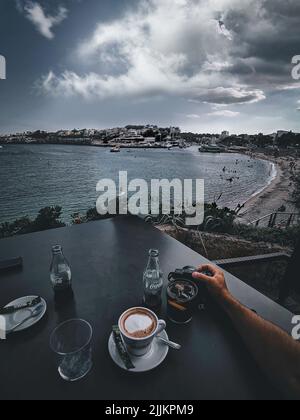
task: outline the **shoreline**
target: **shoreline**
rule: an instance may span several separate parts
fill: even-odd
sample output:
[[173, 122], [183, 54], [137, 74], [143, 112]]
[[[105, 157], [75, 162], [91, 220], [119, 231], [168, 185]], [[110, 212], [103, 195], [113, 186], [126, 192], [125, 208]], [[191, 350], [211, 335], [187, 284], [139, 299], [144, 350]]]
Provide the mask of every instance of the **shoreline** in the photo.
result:
[[246, 203], [252, 199], [256, 198], [259, 195], [266, 191], [268, 187], [271, 187], [276, 181], [279, 175], [279, 173], [281, 170], [281, 169], [277, 167], [277, 165], [273, 162], [271, 162], [271, 167], [272, 165], [271, 173], [268, 182], [265, 186], [261, 188], [251, 195], [251, 196], [247, 201]]
[[[19, 142], [14, 142], [6, 143], [0, 141], [0, 147], [4, 148], [6, 146], [69, 146], [84, 147], [101, 148], [105, 149], [112, 148], [116, 147], [116, 144], [103, 144], [78, 142], [70, 142], [66, 141], [56, 142], [49, 142], [45, 143], [43, 142], [25, 142], [27, 143]], [[168, 150], [171, 148], [162, 145], [156, 146], [150, 146], [147, 144], [139, 144], [133, 145], [127, 144], [129, 145], [119, 145], [120, 149], [130, 149], [135, 150], [139, 149], [160, 150]], [[179, 147], [172, 147], [171, 149], [175, 148], [179, 149]]]
[[[297, 210], [291, 201], [292, 184], [291, 179], [291, 173], [288, 161], [283, 157], [276, 159], [270, 156], [270, 157], [260, 153], [253, 154], [254, 159], [259, 159], [267, 161], [273, 164], [276, 174], [261, 191], [259, 191], [250, 197], [245, 203], [243, 209], [239, 215], [240, 222], [251, 223], [261, 218], [277, 211], [283, 206], [285, 206], [287, 212], [297, 212]], [[297, 161], [297, 166], [299, 167], [299, 161]]]

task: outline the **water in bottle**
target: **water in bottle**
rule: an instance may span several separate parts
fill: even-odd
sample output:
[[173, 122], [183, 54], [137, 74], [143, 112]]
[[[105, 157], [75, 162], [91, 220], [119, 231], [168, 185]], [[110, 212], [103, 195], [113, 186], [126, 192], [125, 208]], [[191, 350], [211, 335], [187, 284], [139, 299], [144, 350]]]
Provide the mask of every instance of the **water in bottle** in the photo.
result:
[[60, 292], [70, 290], [72, 286], [72, 280], [71, 269], [69, 264], [65, 257], [61, 246], [57, 245], [52, 248], [52, 261], [50, 271], [50, 277], [52, 286], [55, 292]]
[[144, 305], [150, 309], [156, 311], [160, 309], [162, 302], [163, 278], [163, 274], [160, 269], [159, 260], [159, 250], [150, 250], [148, 264], [144, 272], [143, 283], [144, 281]]

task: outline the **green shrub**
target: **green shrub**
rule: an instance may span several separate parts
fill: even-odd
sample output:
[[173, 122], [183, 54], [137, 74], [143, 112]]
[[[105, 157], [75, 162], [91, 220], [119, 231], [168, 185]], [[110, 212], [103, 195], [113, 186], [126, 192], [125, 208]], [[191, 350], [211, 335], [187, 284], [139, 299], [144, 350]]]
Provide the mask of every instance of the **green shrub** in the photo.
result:
[[60, 221], [61, 214], [62, 212], [62, 208], [58, 206], [54, 207], [47, 207], [40, 210], [37, 217], [33, 222], [33, 227], [34, 231], [41, 231], [49, 229], [57, 228], [65, 226], [65, 224]]
[[27, 217], [24, 217], [15, 221], [11, 223], [2, 223], [0, 226], [0, 238], [10, 237], [11, 236], [31, 233], [65, 226], [65, 224], [61, 222], [60, 218], [61, 216], [62, 208], [58, 206], [54, 207], [47, 207], [40, 210], [36, 219], [32, 220]]
[[109, 214], [105, 215], [100, 215], [97, 210], [96, 208], [92, 208], [87, 211], [85, 215], [81, 215], [80, 213], [74, 213], [71, 217], [71, 224], [73, 225], [85, 223], [93, 221], [101, 220], [105, 220], [113, 217], [115, 217]]
[[205, 204], [205, 219], [203, 225], [199, 226], [199, 230], [210, 232], [223, 233], [231, 233], [234, 226], [235, 216], [236, 218], [236, 213], [228, 208], [227, 207], [223, 208], [219, 208], [216, 203], [211, 204]]
[[[198, 227], [199, 230], [214, 233], [220, 233], [233, 235], [243, 239], [255, 242], [267, 242], [289, 247], [295, 246], [300, 237], [300, 226], [286, 229], [272, 228], [260, 228], [252, 226], [235, 223], [236, 213], [228, 208], [219, 208], [216, 203], [211, 204], [205, 204], [205, 219], [203, 224]], [[66, 226], [61, 220], [62, 207], [56, 206], [54, 207], [47, 207], [40, 210], [35, 220], [24, 217], [11, 223], [4, 223], [0, 224], [0, 238], [46, 230]], [[100, 216], [95, 207], [86, 212], [83, 216], [78, 213], [71, 215], [71, 224], [79, 224], [97, 220], [107, 219], [113, 217], [109, 215]], [[152, 218], [151, 222], [158, 222], [165, 219], [161, 215]], [[174, 215], [174, 211], [170, 214], [169, 223]], [[184, 220], [187, 215], [183, 214], [181, 218]], [[300, 186], [299, 188], [299, 196], [300, 194]], [[195, 227], [190, 228], [195, 229]]]

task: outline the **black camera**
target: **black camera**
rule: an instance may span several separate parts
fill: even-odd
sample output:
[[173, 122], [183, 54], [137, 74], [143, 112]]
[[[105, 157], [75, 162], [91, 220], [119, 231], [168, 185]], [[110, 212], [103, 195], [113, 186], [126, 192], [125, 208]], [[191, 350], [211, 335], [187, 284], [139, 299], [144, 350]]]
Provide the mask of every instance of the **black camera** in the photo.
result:
[[205, 283], [193, 278], [193, 273], [198, 271], [199, 270], [195, 267], [191, 266], [186, 266], [181, 269], [177, 269], [169, 274], [168, 279], [169, 282], [173, 282], [183, 280], [190, 282], [195, 285], [198, 290], [198, 295], [197, 300], [198, 304], [203, 304], [206, 302], [207, 294], [208, 296], [206, 285]]
[[176, 269], [174, 272], [170, 273], [168, 277], [169, 281], [176, 280], [194, 280], [192, 274], [198, 270], [194, 267], [190, 266], [187, 266], [181, 269]]

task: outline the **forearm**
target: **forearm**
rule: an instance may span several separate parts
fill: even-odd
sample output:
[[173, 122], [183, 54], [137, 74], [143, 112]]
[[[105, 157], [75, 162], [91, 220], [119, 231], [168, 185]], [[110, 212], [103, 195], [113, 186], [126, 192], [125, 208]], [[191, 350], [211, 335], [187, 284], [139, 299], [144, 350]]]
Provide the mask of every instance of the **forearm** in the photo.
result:
[[300, 398], [300, 344], [295, 341], [287, 334], [279, 328], [269, 322], [262, 319], [253, 312], [242, 305], [228, 293], [221, 299], [221, 304], [229, 316], [245, 343], [247, 347], [261, 368], [273, 382], [275, 382], [280, 390], [284, 392], [289, 397]]
[[257, 316], [254, 312], [241, 305], [230, 293], [227, 286], [223, 271], [219, 268], [211, 264], [207, 264], [199, 267], [197, 272], [192, 273], [194, 278], [206, 283], [208, 290], [212, 296], [224, 309], [228, 314], [247, 347], [261, 368], [267, 375], [270, 379], [287, 397], [292, 398], [300, 399], [300, 344], [281, 329]]

